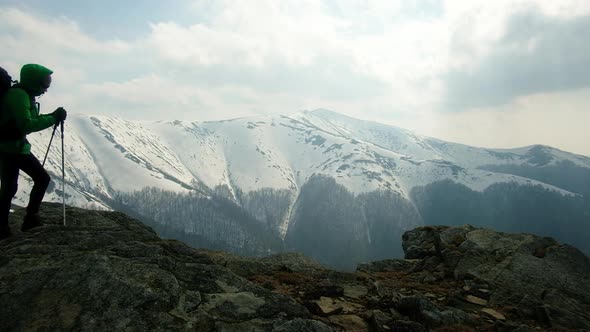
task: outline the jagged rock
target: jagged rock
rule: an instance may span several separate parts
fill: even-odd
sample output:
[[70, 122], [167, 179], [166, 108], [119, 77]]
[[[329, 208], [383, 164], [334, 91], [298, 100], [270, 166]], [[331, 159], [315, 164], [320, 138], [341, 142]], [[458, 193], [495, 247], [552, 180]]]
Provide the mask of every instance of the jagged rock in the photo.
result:
[[[511, 234], [482, 229], [467, 225], [459, 227], [438, 226], [434, 227], [421, 227], [405, 233], [403, 247], [406, 252], [406, 259], [420, 258], [424, 261], [441, 259], [449, 273], [457, 279], [470, 279], [484, 285], [480, 293], [489, 296], [489, 304], [496, 306], [512, 305], [516, 307], [520, 315], [525, 315], [552, 326], [590, 329], [590, 282], [590, 259], [574, 247], [560, 244], [553, 239], [529, 234]], [[417, 264], [427, 270], [433, 269], [432, 264]], [[539, 307], [543, 307], [546, 314], [539, 315]], [[469, 287], [470, 291], [475, 287]]]
[[467, 302], [475, 304], [482, 306], [486, 306], [488, 303], [488, 301], [472, 295], [467, 295], [465, 299]]
[[295, 318], [295, 319], [282, 323], [275, 324], [273, 332], [299, 332], [303, 331], [310, 332], [327, 332], [334, 331], [332, 328], [321, 322], [314, 320]]
[[213, 261], [217, 264], [225, 267], [229, 269], [233, 272], [245, 278], [249, 278], [255, 275], [265, 274], [269, 274], [280, 271], [288, 272], [315, 273], [321, 273], [328, 270], [315, 260], [300, 253], [287, 252], [259, 258], [246, 257], [224, 252], [215, 252], [212, 256]]
[[400, 320], [396, 320], [396, 321], [392, 323], [392, 331], [399, 332], [428, 332], [428, 329], [423, 325], [417, 322]]
[[522, 317], [537, 317], [537, 312], [536, 308], [542, 305], [541, 299], [536, 299], [531, 296], [526, 295], [521, 298], [517, 295], [513, 298], [508, 298], [507, 301], [518, 300], [518, 302], [514, 308], [515, 313]]
[[265, 303], [264, 299], [255, 295], [251, 292], [237, 292], [235, 293], [226, 293], [208, 294], [205, 298], [203, 305], [200, 306], [200, 308], [215, 316], [226, 317], [236, 321], [241, 321], [254, 318], [258, 311]]
[[258, 319], [252, 319], [252, 320], [234, 323], [230, 322], [219, 322], [217, 325], [217, 330], [222, 331], [256, 331], [270, 331], [273, 327], [272, 323], [266, 320]]
[[339, 297], [344, 295], [344, 289], [342, 286], [331, 284], [320, 284], [313, 287], [306, 293], [306, 297], [313, 299], [316, 299], [322, 297]]
[[374, 291], [379, 297], [380, 298], [398, 298], [401, 296], [399, 292], [393, 288], [389, 287], [382, 282], [378, 281], [375, 281], [372, 286]]
[[445, 308], [440, 308], [435, 304], [423, 297], [419, 296], [409, 296], [403, 297], [396, 304], [396, 309], [403, 314], [415, 320], [423, 322], [428, 326], [436, 326], [458, 324], [462, 324], [471, 320], [469, 316], [463, 311], [451, 307]]
[[[68, 227], [61, 226], [61, 205], [43, 204], [42, 214], [47, 218], [46, 225], [24, 233], [18, 231], [18, 223], [24, 211], [17, 209], [10, 219], [11, 227], [16, 230], [13, 237], [0, 241], [0, 320], [4, 330], [222, 330], [230, 325], [264, 327], [270, 332], [274, 322], [280, 319], [283, 325], [293, 318], [309, 319], [310, 315], [307, 309], [289, 297], [266, 290], [214, 263], [210, 257], [177, 241], [162, 240], [148, 227], [120, 213], [91, 211], [74, 208], [67, 208]], [[277, 318], [280, 313], [287, 318]]]
[[389, 312], [394, 320], [406, 320], [409, 318], [403, 315], [398, 311], [394, 308], [389, 308]]
[[429, 284], [435, 283], [438, 279], [439, 278], [430, 272], [422, 271], [414, 274], [414, 275], [418, 281], [422, 283]]
[[508, 323], [500, 321], [495, 321], [494, 326], [495, 331], [500, 332], [537, 332], [540, 330], [533, 328], [529, 327], [525, 325], [516, 324]]
[[491, 317], [495, 319], [504, 321], [506, 318], [503, 314], [491, 308], [483, 308], [481, 311], [485, 313]]
[[545, 305], [536, 308], [538, 316], [540, 321], [544, 321], [548, 326], [555, 327], [561, 327], [565, 326], [571, 329], [575, 329], [583, 331], [590, 331], [590, 325], [586, 321], [582, 321], [578, 319], [575, 319], [575, 314], [568, 310], [553, 306]]
[[368, 288], [362, 285], [352, 285], [346, 284], [348, 285], [343, 285], [343, 295], [350, 298], [356, 299], [360, 299], [364, 297], [368, 294]]
[[343, 311], [343, 307], [337, 303], [333, 299], [326, 297], [322, 297], [318, 300], [310, 301], [308, 307], [311, 311], [318, 315], [325, 316], [337, 314], [341, 313]]
[[[296, 318], [296, 319], [286, 321], [279, 319], [273, 322], [269, 322], [268, 320], [255, 319], [248, 321], [237, 323], [228, 323], [222, 322], [218, 324], [217, 330], [224, 332], [237, 332], [242, 331], [246, 332], [255, 331], [290, 332], [299, 332], [303, 331], [310, 332], [329, 332], [334, 331], [334, 329], [319, 321], [307, 319]], [[206, 331], [197, 329], [196, 331]]]
[[412, 271], [415, 267], [416, 263], [420, 262], [420, 260], [412, 259], [391, 259], [389, 260], [385, 260], [359, 264], [356, 270], [359, 272], [364, 272], [368, 273], [373, 272], [408, 272]]
[[369, 331], [369, 324], [365, 320], [358, 316], [354, 315], [337, 315], [328, 317], [331, 322], [347, 331], [352, 331], [365, 332]]
[[402, 296], [397, 290], [384, 284], [383, 282], [377, 281], [372, 284], [371, 293], [374, 293], [376, 296], [369, 297], [369, 301], [374, 306], [382, 308], [386, 308], [393, 307], [395, 303], [399, 301]]
[[322, 297], [318, 300], [315, 300], [307, 302], [307, 307], [314, 313], [321, 316], [326, 316], [338, 314], [353, 314], [362, 311], [363, 306], [357, 303], [348, 302], [342, 298], [336, 298]]
[[402, 237], [403, 242], [402, 247], [404, 251], [406, 259], [423, 259], [439, 255], [440, 253], [439, 245], [440, 239], [438, 235], [442, 229], [449, 228], [444, 226], [426, 226], [405, 232]]
[[389, 315], [379, 310], [373, 310], [367, 314], [369, 319], [370, 325], [372, 331], [382, 332], [387, 331], [391, 331], [392, 329], [390, 326], [394, 319]]

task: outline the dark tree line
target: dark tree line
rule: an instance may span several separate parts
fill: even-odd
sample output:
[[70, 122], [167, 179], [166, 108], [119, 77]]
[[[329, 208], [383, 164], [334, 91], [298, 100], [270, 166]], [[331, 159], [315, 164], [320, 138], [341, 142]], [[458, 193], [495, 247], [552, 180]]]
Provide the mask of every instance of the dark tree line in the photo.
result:
[[182, 240], [196, 247], [225, 250], [246, 255], [263, 255], [282, 250], [281, 240], [267, 232], [253, 216], [230, 200], [226, 198], [215, 196], [206, 197], [196, 193], [179, 193], [151, 187], [129, 193], [118, 193], [114, 198], [119, 209], [135, 216], [154, 227], [161, 236]]
[[302, 188], [292, 216], [291, 224], [285, 240], [287, 248], [302, 252], [329, 266], [345, 269], [352, 269], [360, 262], [388, 258], [402, 257], [401, 234], [405, 231], [421, 224], [420, 216], [410, 202], [395, 193], [379, 191], [359, 195], [355, 195], [339, 184], [333, 178], [322, 176], [313, 176]]
[[480, 192], [473, 191], [465, 186], [448, 180], [430, 184], [424, 187], [415, 188], [412, 192], [412, 197], [424, 220], [425, 224], [432, 225], [457, 225], [470, 224], [477, 226], [492, 228], [501, 231], [531, 233], [542, 236], [550, 236], [562, 242], [573, 245], [590, 254], [590, 209], [583, 196], [565, 195], [538, 185], [523, 185], [512, 182], [495, 184]]
[[[233, 195], [228, 188], [216, 190], [216, 194], [206, 197], [196, 193], [177, 193], [154, 188], [147, 188], [131, 193], [120, 193], [115, 196], [116, 208], [132, 215], [153, 226], [161, 236], [182, 240], [196, 247], [224, 250], [247, 255], [263, 255], [285, 250], [302, 252], [331, 267], [346, 269], [353, 269], [359, 262], [402, 257], [401, 240], [403, 232], [423, 224], [461, 225], [468, 224], [509, 232], [524, 232], [553, 237], [560, 241], [574, 245], [586, 252], [590, 252], [590, 208], [583, 196], [564, 195], [540, 186], [526, 186], [515, 183], [501, 183], [493, 185], [482, 192], [474, 191], [463, 185], [446, 180], [413, 189], [409, 199], [391, 191], [377, 191], [355, 195], [328, 176], [313, 176], [301, 189], [296, 201], [293, 191], [268, 188], [246, 193], [237, 190]], [[289, 225], [285, 235], [281, 231], [281, 226]]]
[[559, 187], [569, 191], [583, 195], [590, 206], [590, 169], [578, 166], [568, 160], [564, 160], [553, 165], [549, 165], [541, 167], [537, 167], [528, 165], [487, 165], [479, 168], [500, 173], [516, 175], [532, 179]]

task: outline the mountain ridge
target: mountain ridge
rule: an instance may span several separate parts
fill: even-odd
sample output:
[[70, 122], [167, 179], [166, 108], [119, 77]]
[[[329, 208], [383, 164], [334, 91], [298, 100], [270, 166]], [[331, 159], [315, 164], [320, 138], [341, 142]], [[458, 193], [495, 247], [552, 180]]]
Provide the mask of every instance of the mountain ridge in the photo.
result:
[[[236, 160], [230, 160], [235, 151], [219, 142], [212, 141], [211, 135], [220, 134], [225, 134], [225, 137], [231, 137], [222, 129], [224, 123], [229, 123], [238, 121], [245, 122], [246, 128], [255, 129], [255, 122], [262, 122], [277, 119], [272, 116], [242, 118], [212, 122], [206, 122], [206, 124], [213, 124], [213, 128], [208, 128], [201, 123], [177, 121], [163, 122], [133, 122], [115, 118], [78, 116], [72, 119], [76, 126], [68, 129], [74, 130], [73, 135], [86, 140], [83, 144], [78, 144], [75, 148], [92, 146], [92, 141], [106, 140], [112, 147], [96, 145], [91, 149], [85, 150], [93, 150], [115, 149], [114, 153], [109, 153], [107, 160], [122, 154], [142, 168], [153, 168], [156, 172], [160, 172], [165, 177], [169, 177], [171, 181], [187, 189], [195, 189], [194, 181], [199, 182], [210, 188], [220, 185], [227, 185], [231, 188], [230, 184], [241, 179], [228, 179], [229, 173], [233, 171], [229, 169], [214, 170], [217, 175], [210, 175], [212, 166], [238, 164], [243, 167], [256, 158], [254, 153], [250, 156], [242, 156]], [[395, 155], [399, 162], [409, 161], [415, 165], [429, 163], [441, 167], [446, 163], [459, 163], [458, 167], [464, 167], [466, 163], [471, 167], [476, 168], [485, 165], [485, 161], [491, 162], [492, 158], [473, 158], [473, 155], [466, 156], [458, 156], [457, 149], [480, 150], [479, 154], [495, 154], [501, 158], [523, 158], [532, 150], [543, 150], [539, 153], [545, 153], [557, 161], [556, 154], [564, 151], [541, 145], [537, 145], [512, 149], [490, 149], [486, 148], [480, 149], [461, 144], [447, 142], [414, 134], [407, 130], [395, 127], [367, 121], [358, 120], [330, 111], [323, 110], [319, 111], [306, 111], [294, 113], [291, 117], [285, 116], [279, 117], [288, 121], [301, 119], [302, 115], [310, 114], [314, 116], [318, 114], [336, 115], [336, 119], [341, 118], [365, 124], [374, 124], [387, 129], [397, 130], [408, 136], [403, 144], [397, 144], [397, 146], [382, 144], [374, 139], [362, 139], [366, 142]], [[296, 163], [285, 161], [285, 155], [278, 154], [276, 148], [265, 151], [264, 146], [253, 145], [257, 147], [256, 151], [263, 156], [269, 154], [275, 162], [283, 159], [284, 163], [275, 163], [275, 166], [281, 167], [285, 166], [283, 181], [287, 182], [280, 185], [272, 183], [253, 184], [246, 180], [244, 184], [236, 184], [243, 190], [265, 187], [288, 188], [292, 185], [298, 187], [302, 186], [294, 174], [302, 168]], [[198, 137], [192, 137], [193, 141], [200, 138], [209, 150], [217, 148], [217, 156], [206, 153], [199, 153], [197, 158], [202, 158], [204, 162], [182, 158], [182, 154], [188, 152], [190, 147], [183, 145], [179, 151], [170, 148], [179, 143], [180, 139], [166, 139], [165, 134], [170, 135], [170, 131], [178, 130], [194, 134]], [[424, 151], [415, 152], [417, 156], [408, 155], [407, 142], [410, 140], [414, 140], [419, 149], [424, 139], [427, 143], [438, 142], [439, 148], [426, 158], [418, 158], [424, 155]], [[560, 160], [569, 160], [581, 166], [590, 167], [590, 158], [567, 153], [566, 157]], [[108, 186], [100, 182], [118, 182], [116, 186], [121, 186], [122, 181], [112, 174], [97, 176], [94, 182], [103, 187]], [[128, 135], [124, 137], [114, 137], [112, 131], [131, 131], [135, 136], [142, 132], [147, 133], [154, 133], [149, 135], [142, 135], [134, 139]], [[237, 178], [246, 178], [251, 177], [258, 178], [258, 183], [262, 180], [255, 169], [250, 171], [250, 175], [237, 174]], [[151, 157], [137, 153], [137, 149], [154, 150], [159, 156]], [[499, 177], [495, 182], [518, 181], [522, 181], [515, 176], [502, 179], [503, 175], [493, 174]], [[317, 135], [311, 135], [306, 143], [311, 144], [321, 145], [320, 141], [314, 141], [314, 139], [320, 140], [324, 139]], [[309, 119], [305, 119], [307, 123], [311, 123], [315, 130], [333, 135], [335, 134], [312, 123]], [[417, 184], [407, 180], [407, 189], [402, 191], [407, 197], [407, 192]], [[350, 165], [345, 163], [340, 163], [331, 173], [342, 172], [344, 165]], [[335, 142], [330, 146], [334, 149], [343, 144], [351, 142], [348, 141]], [[354, 160], [354, 155], [349, 154], [343, 157], [351, 158], [358, 163], [362, 163], [363, 159], [359, 158]], [[129, 146], [144, 140], [145, 144], [141, 144], [134, 150]], [[42, 139], [33, 139], [38, 147], [43, 146]], [[355, 192], [361, 190], [350, 184], [348, 188]], [[89, 158], [96, 163], [100, 163], [101, 157]], [[359, 140], [353, 135], [350, 137], [340, 136], [340, 138], [348, 139]], [[156, 124], [172, 126], [167, 128], [157, 127]], [[432, 147], [426, 146], [423, 150], [434, 151]], [[331, 162], [330, 158], [323, 158], [323, 162]], [[236, 144], [240, 137], [229, 143]], [[545, 183], [538, 183], [548, 187], [552, 186]], [[122, 165], [121, 160], [117, 160], [117, 165]], [[447, 154], [447, 159], [443, 158], [442, 153]], [[340, 130], [345, 127], [341, 126], [334, 130]], [[100, 119], [104, 122], [110, 122], [104, 126]], [[59, 157], [55, 152], [51, 157]], [[375, 158], [367, 160], [375, 163]], [[116, 129], [115, 124], [123, 125]], [[123, 191], [131, 188], [121, 187]], [[289, 150], [283, 148], [277, 150], [282, 151]], [[286, 126], [285, 122], [277, 125]], [[166, 185], [165, 181], [158, 186]], [[71, 144], [78, 143], [76, 139]], [[38, 152], [42, 151], [42, 148], [38, 148]], [[166, 141], [166, 145], [160, 144]], [[478, 160], [475, 164], [472, 160]], [[208, 172], [202, 172], [203, 168]], [[193, 153], [197, 159], [196, 152]], [[107, 167], [102, 166], [101, 170]], [[77, 169], [72, 166], [72, 170]], [[308, 127], [303, 129], [310, 130]], [[319, 119], [311, 119], [317, 121]], [[352, 150], [348, 152], [356, 152]]]
[[[415, 134], [405, 129], [352, 118], [325, 110], [300, 112], [287, 116], [268, 116], [209, 122], [172, 121], [142, 122], [98, 116], [73, 115], [66, 126], [66, 197], [69, 204], [84, 207], [122, 210], [136, 215], [166, 236], [179, 237], [191, 236], [223, 248], [260, 255], [290, 249], [301, 250], [326, 264], [338, 264], [349, 256], [348, 268], [362, 260], [394, 257], [401, 255], [401, 243], [397, 240], [403, 231], [425, 224], [455, 224], [460, 220], [481, 220], [481, 226], [502, 225], [502, 231], [530, 231], [575, 244], [590, 252], [582, 238], [590, 232], [584, 220], [590, 217], [590, 159], [541, 145], [507, 150], [479, 148], [447, 142]], [[50, 152], [47, 169], [55, 176], [46, 198], [51, 201], [61, 201], [61, 155], [55, 146]], [[35, 154], [43, 155], [49, 132], [31, 136]], [[26, 205], [28, 185], [20, 186], [15, 203]], [[321, 238], [339, 233], [337, 242], [327, 247]], [[240, 230], [230, 239], [221, 239], [228, 229]], [[316, 252], [305, 251], [306, 243], [317, 243]], [[278, 239], [269, 241], [259, 236], [262, 231]], [[347, 243], [348, 251], [339, 256], [336, 250]], [[555, 224], [568, 224], [566, 231], [556, 229]], [[169, 219], [183, 221], [176, 225], [170, 224]], [[265, 247], [278, 241], [283, 245]], [[215, 219], [214, 226], [206, 224]], [[319, 224], [321, 231], [313, 231]]]

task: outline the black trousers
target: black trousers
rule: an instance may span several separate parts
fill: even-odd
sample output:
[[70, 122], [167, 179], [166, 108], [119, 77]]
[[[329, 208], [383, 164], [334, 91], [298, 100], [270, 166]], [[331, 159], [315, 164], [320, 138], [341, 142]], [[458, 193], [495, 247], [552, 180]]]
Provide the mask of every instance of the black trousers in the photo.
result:
[[7, 224], [12, 200], [16, 193], [18, 188], [19, 171], [21, 170], [31, 177], [34, 182], [30, 195], [29, 203], [26, 209], [27, 214], [35, 214], [39, 212], [40, 205], [42, 201], [50, 181], [50, 177], [36, 157], [31, 154], [14, 154], [0, 153], [0, 221], [0, 225]]

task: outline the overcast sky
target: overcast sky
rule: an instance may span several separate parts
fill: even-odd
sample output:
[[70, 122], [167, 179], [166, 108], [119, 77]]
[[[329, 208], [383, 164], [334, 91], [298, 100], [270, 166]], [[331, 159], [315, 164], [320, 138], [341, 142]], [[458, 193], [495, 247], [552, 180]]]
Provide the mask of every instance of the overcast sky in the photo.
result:
[[292, 0], [144, 0], [140, 1], [112, 0], [0, 0], [0, 65], [16, 77], [23, 63], [40, 63], [54, 70], [52, 89], [41, 98], [43, 112], [62, 106], [74, 113], [97, 114], [144, 120], [216, 120], [257, 115], [282, 114], [324, 108], [354, 117], [403, 127], [424, 135], [471, 145], [490, 147], [514, 147], [535, 144], [544, 144], [590, 156], [590, 0], [413, 0]]

